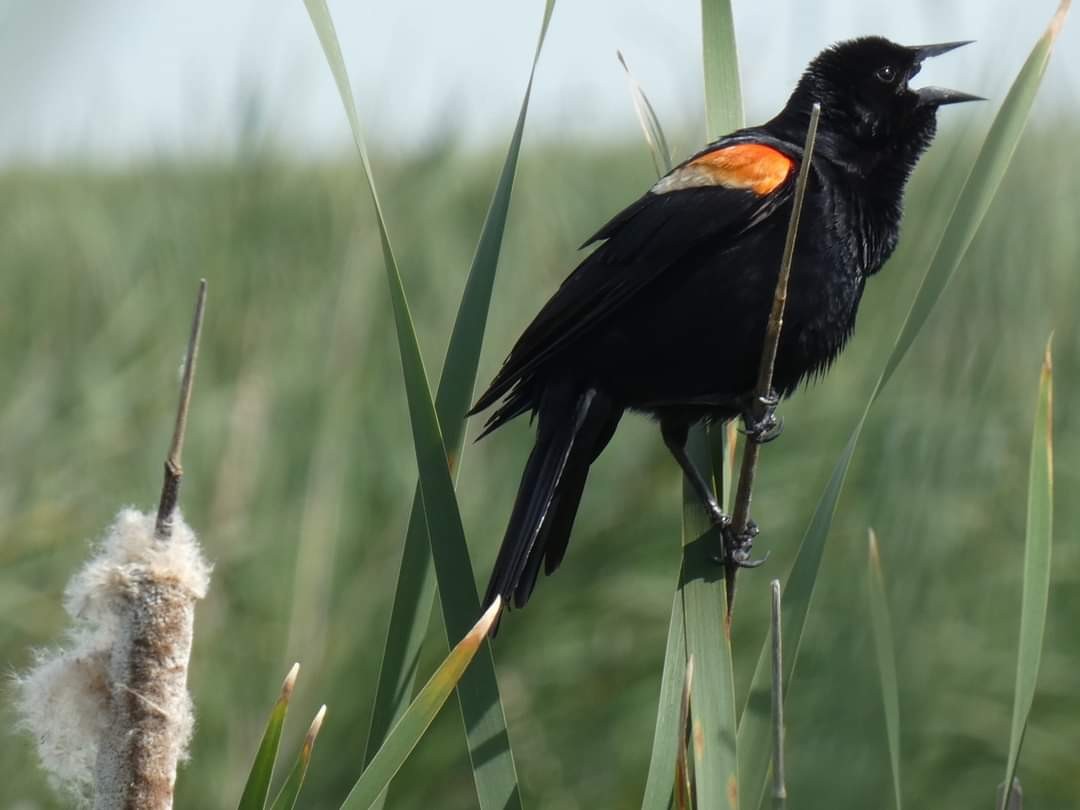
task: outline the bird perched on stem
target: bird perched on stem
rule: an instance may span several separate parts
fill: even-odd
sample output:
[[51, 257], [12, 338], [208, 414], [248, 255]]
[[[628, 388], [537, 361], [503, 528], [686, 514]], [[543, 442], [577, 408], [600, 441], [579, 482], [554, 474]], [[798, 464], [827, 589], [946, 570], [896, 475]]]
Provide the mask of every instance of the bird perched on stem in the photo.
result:
[[[626, 409], [655, 417], [666, 445], [697, 492], [707, 513], [726, 533], [733, 531], [705, 478], [685, 452], [689, 428], [698, 421], [724, 422], [742, 416], [749, 440], [768, 441], [780, 432], [772, 407], [807, 379], [824, 374], [851, 336], [866, 279], [878, 271], [897, 245], [904, 188], [913, 169], [935, 134], [938, 107], [979, 97], [935, 87], [909, 88], [924, 60], [968, 43], [905, 47], [876, 36], [830, 46], [811, 62], [782, 111], [767, 123], [723, 136], [669, 172], [586, 242], [600, 244], [568, 277], [525, 330], [471, 415], [499, 403], [482, 436], [527, 411], [537, 417], [536, 435], [484, 601], [487, 606], [497, 595], [519, 607], [528, 601], [542, 566], [550, 575], [563, 559], [590, 465], [607, 445]], [[821, 113], [773, 378], [774, 391], [762, 414], [753, 394], [811, 107], [819, 102]], [[753, 525], [742, 536], [726, 538], [738, 564], [749, 564]]]

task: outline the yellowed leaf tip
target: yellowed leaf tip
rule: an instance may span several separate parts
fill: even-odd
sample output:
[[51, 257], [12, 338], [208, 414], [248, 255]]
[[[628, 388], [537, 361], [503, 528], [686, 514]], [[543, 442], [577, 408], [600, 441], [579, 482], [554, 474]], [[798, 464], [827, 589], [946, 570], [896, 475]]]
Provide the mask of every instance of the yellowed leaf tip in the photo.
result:
[[486, 637], [500, 615], [503, 603], [501, 596], [497, 596], [467, 636], [466, 638], [473, 643], [477, 643], [485, 637]]
[[1060, 32], [1071, 5], [1071, 0], [1061, 0], [1057, 10], [1049, 25], [1047, 33], [1052, 40], [1056, 38]]
[[876, 534], [872, 528], [868, 528], [868, 548], [870, 561], [875, 569], [880, 569], [880, 557], [878, 541]]
[[303, 756], [309, 757], [324, 720], [327, 709], [325, 703], [318, 711], [313, 720], [306, 735], [303, 746]]
[[292, 666], [282, 684], [279, 700], [287, 703], [290, 699], [295, 686], [300, 668], [299, 662], [295, 662]]

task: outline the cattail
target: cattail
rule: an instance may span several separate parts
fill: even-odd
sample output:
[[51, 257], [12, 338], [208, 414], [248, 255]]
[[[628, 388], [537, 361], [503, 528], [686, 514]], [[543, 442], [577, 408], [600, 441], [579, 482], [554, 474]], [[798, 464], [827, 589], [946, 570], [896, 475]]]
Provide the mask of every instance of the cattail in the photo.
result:
[[65, 592], [65, 608], [74, 620], [66, 647], [39, 655], [34, 669], [17, 680], [21, 725], [35, 736], [41, 762], [59, 787], [96, 808], [171, 808], [176, 766], [185, 756], [194, 721], [186, 684], [195, 602], [207, 593], [210, 569], [190, 528], [176, 515], [169, 541], [155, 539], [155, 515], [127, 509], [121, 511], [101, 542], [98, 551], [70, 581]]
[[118, 515], [93, 556], [69, 582], [65, 592], [65, 607], [73, 620], [67, 645], [55, 651], [39, 653], [32, 671], [16, 679], [21, 726], [36, 737], [39, 757], [54, 783], [84, 805], [100, 810], [171, 810], [177, 765], [185, 756], [195, 720], [186, 682], [193, 635], [195, 602], [206, 595], [211, 571], [192, 530], [184, 523], [177, 508], [182, 471], [180, 462], [206, 299], [206, 280], [200, 286], [182, 377], [180, 399], [159, 505], [155, 515], [124, 508]]

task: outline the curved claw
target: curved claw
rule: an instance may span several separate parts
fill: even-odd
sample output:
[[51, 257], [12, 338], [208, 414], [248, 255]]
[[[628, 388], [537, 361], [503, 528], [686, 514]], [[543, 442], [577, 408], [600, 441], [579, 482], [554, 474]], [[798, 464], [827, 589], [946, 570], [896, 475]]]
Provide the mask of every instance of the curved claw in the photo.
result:
[[762, 419], [748, 423], [740, 430], [749, 439], [761, 445], [772, 441], [779, 437], [783, 431], [783, 420], [770, 411]]
[[783, 431], [783, 421], [777, 417], [775, 411], [780, 398], [775, 390], [771, 390], [767, 395], [754, 397], [755, 406], [746, 407], [743, 413], [743, 427], [742, 432], [751, 440], [758, 444], [762, 444], [775, 440]]
[[770, 556], [768, 552], [760, 560], [754, 560], [750, 558], [753, 541], [759, 533], [759, 528], [755, 522], [750, 520], [741, 532], [737, 532], [730, 526], [730, 522], [721, 528], [724, 532], [724, 551], [738, 568], [756, 568], [764, 564]]
[[752, 569], [757, 568], [765, 564], [768, 560], [771, 552], [767, 551], [763, 557], [757, 560], [747, 559], [745, 560], [735, 559], [736, 565], [740, 568]]

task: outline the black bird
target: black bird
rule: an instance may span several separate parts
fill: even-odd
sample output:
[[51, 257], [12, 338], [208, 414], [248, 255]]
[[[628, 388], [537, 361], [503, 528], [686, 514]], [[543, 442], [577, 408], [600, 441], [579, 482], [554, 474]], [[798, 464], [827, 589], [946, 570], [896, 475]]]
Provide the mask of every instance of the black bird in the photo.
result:
[[[851, 336], [866, 279], [878, 271], [897, 245], [904, 188], [913, 169], [935, 134], [937, 107], [978, 97], [935, 87], [909, 88], [925, 59], [968, 43], [905, 47], [879, 37], [865, 37], [830, 46], [811, 62], [781, 113], [767, 123], [723, 136], [667, 174], [584, 244], [601, 243], [569, 276], [525, 330], [471, 415], [500, 402], [482, 436], [529, 410], [538, 419], [537, 432], [485, 598], [485, 606], [497, 595], [521, 608], [529, 599], [542, 565], [550, 575], [563, 559], [590, 465], [609, 442], [625, 410], [641, 411], [657, 419], [665, 442], [716, 522], [727, 521], [701, 474], [684, 451], [690, 426], [699, 420], [726, 421], [743, 415], [751, 439], [768, 441], [777, 431], [774, 417], [754, 420], [753, 394], [811, 108], [820, 102], [821, 113], [774, 375], [775, 393], [786, 398], [803, 380], [823, 374]], [[747, 561], [751, 536], [737, 538], [739, 562]]]

